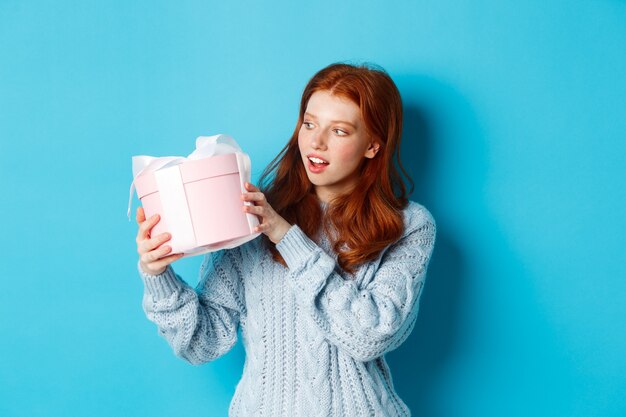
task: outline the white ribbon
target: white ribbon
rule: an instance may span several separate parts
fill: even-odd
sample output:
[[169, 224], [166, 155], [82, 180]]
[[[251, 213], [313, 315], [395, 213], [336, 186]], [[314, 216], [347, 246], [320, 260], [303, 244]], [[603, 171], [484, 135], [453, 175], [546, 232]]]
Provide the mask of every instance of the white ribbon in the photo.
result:
[[[224, 134], [209, 136], [201, 136], [196, 139], [196, 149], [186, 157], [173, 156], [165, 157], [156, 157], [141, 155], [132, 157], [133, 182], [131, 183], [129, 197], [127, 215], [129, 222], [131, 210], [133, 193], [135, 188], [135, 179], [145, 173], [158, 171], [172, 166], [179, 165], [188, 160], [196, 160], [208, 157], [233, 153], [242, 154], [246, 156], [233, 138]], [[251, 176], [249, 158], [246, 171], [240, 171], [241, 175], [249, 180]]]
[[167, 219], [168, 227], [171, 231], [176, 229], [177, 233], [173, 234], [170, 242], [171, 248], [187, 248], [195, 246], [196, 242], [196, 237], [187, 202], [184, 185], [181, 173], [179, 168], [180, 164], [163, 169], [154, 172], [156, 183], [161, 197], [162, 213], [163, 217]]

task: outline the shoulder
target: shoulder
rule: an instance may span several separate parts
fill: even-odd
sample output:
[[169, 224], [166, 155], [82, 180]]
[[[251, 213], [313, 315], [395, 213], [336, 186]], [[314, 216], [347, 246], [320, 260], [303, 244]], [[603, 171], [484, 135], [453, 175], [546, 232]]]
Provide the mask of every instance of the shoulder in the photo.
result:
[[407, 206], [402, 210], [405, 229], [403, 233], [403, 237], [413, 234], [417, 231], [422, 230], [428, 230], [434, 235], [436, 232], [436, 223], [434, 218], [430, 211], [423, 205], [413, 201], [409, 201]]

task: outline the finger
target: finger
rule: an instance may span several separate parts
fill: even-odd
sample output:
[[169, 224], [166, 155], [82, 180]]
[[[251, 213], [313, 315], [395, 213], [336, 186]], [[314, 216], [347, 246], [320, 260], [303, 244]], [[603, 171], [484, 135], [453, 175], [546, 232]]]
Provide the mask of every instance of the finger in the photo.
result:
[[157, 270], [164, 268], [168, 265], [177, 260], [182, 258], [184, 255], [184, 253], [178, 253], [180, 254], [175, 254], [164, 257], [158, 260], [158, 261], [151, 264], [151, 267]]
[[267, 231], [268, 229], [269, 231], [269, 224], [267, 223], [262, 223], [255, 227], [254, 231], [256, 232], [260, 232], [262, 233]]
[[166, 268], [166, 267], [175, 261], [182, 258], [184, 254], [176, 254], [164, 258], [150, 265], [156, 270], [163, 270], [164, 273]]
[[137, 212], [136, 219], [137, 223], [141, 223], [141, 222], [145, 221], [145, 213], [142, 207], [141, 206], [137, 208]]
[[261, 206], [249, 206], [245, 205], [247, 206], [243, 206], [243, 211], [247, 213], [254, 214], [263, 217], [265, 214], [265, 208]]
[[246, 181], [245, 186], [248, 191], [254, 191], [252, 192], [260, 191], [259, 188], [258, 188], [252, 184]]
[[141, 241], [138, 248], [138, 251], [140, 254], [149, 252], [157, 248], [164, 243], [171, 239], [171, 234], [166, 232], [152, 238]]
[[152, 262], [157, 261], [162, 258], [171, 253], [172, 249], [170, 245], [163, 245], [150, 252], [148, 253], [150, 254], [152, 258]]
[[145, 221], [141, 223], [139, 230], [139, 236], [143, 239], [148, 239], [152, 228], [157, 224], [160, 219], [160, 217], [157, 213], [149, 218]]
[[170, 245], [164, 245], [152, 251], [143, 253], [140, 258], [142, 262], [143, 262], [147, 265], [152, 269], [159, 269], [152, 266], [153, 263], [164, 257], [170, 253], [172, 249]]
[[260, 192], [248, 192], [250, 193], [246, 193], [242, 194], [242, 199], [245, 201], [265, 202], [265, 197], [264, 193]]
[[144, 211], [143, 221], [139, 223], [140, 229], [141, 230], [145, 230], [148, 226], [149, 228], [150, 224], [155, 222], [155, 218], [159, 215], [157, 214], [155, 214], [146, 219], [145, 217], [145, 213]]

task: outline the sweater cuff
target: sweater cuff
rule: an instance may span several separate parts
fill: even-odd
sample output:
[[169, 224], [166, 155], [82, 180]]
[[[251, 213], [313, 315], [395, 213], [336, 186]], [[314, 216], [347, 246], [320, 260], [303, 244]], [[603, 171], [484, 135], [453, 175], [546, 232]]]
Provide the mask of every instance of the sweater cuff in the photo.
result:
[[144, 272], [139, 262], [138, 262], [137, 266], [145, 287], [146, 293], [150, 294], [155, 300], [167, 298], [176, 291], [181, 292], [183, 288], [183, 284], [174, 271], [170, 264], [167, 266], [165, 271], [158, 275], [151, 275]]
[[319, 248], [295, 223], [288, 231], [280, 241], [276, 244], [276, 248], [282, 256], [290, 270], [294, 270], [306, 262], [306, 261], [315, 250]]

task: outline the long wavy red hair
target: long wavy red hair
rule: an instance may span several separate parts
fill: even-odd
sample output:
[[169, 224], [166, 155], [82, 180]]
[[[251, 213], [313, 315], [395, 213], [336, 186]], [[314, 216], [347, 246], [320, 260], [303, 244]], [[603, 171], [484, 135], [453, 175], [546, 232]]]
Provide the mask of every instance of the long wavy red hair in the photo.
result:
[[[336, 63], [323, 68], [310, 79], [302, 94], [298, 121], [289, 142], [266, 168], [260, 177], [260, 187], [274, 210], [292, 224], [297, 224], [307, 236], [318, 241], [321, 226], [331, 241], [333, 249], [337, 255], [339, 265], [344, 271], [353, 272], [359, 265], [376, 258], [385, 247], [399, 239], [404, 228], [401, 210], [408, 204], [407, 191], [398, 168], [412, 186], [412, 181], [402, 166], [399, 153], [402, 130], [402, 103], [399, 91], [385, 70], [377, 66]], [[371, 138], [379, 144], [379, 151], [373, 159], [365, 159], [360, 166], [360, 183], [351, 192], [334, 198], [329, 204], [324, 216], [313, 187], [307, 176], [298, 147], [298, 136], [309, 99], [317, 91], [327, 91], [334, 95], [349, 99], [359, 106], [366, 129]], [[276, 261], [285, 264], [284, 260], [271, 242], [264, 236]]]

